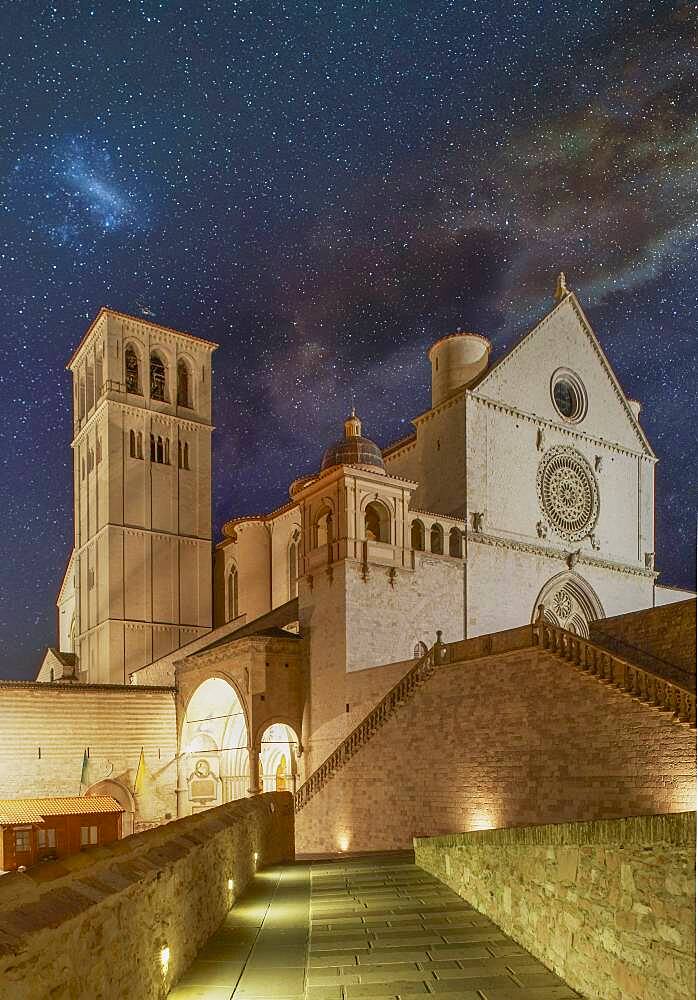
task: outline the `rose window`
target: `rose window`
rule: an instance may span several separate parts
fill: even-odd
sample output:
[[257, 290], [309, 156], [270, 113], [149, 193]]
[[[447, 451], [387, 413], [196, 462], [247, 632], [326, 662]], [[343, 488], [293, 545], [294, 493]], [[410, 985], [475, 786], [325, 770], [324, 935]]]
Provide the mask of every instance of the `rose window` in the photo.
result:
[[556, 593], [553, 599], [553, 608], [555, 613], [560, 620], [565, 620], [572, 614], [572, 604], [570, 596], [563, 590]]
[[581, 454], [569, 447], [557, 447], [549, 450], [542, 459], [538, 472], [537, 481], [540, 505], [549, 522], [559, 535], [570, 541], [579, 540], [591, 531], [597, 520], [599, 504], [597, 484], [590, 467]]

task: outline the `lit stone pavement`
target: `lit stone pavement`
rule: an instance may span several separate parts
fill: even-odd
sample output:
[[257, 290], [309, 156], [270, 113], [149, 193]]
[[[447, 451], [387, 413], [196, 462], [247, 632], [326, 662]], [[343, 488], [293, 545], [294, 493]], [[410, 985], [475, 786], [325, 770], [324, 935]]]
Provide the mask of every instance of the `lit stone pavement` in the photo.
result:
[[491, 922], [432, 876], [415, 866], [410, 855], [390, 855], [270, 868], [256, 875], [253, 887], [234, 908], [170, 997], [182, 1000], [384, 1000], [434, 995], [471, 1000], [570, 1000], [579, 996]]

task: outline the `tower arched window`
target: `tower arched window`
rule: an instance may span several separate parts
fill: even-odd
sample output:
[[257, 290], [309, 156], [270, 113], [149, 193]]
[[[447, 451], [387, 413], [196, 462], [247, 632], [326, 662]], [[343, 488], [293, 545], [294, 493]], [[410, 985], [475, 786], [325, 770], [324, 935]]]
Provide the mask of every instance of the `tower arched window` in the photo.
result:
[[298, 596], [298, 546], [297, 542], [291, 542], [289, 549], [288, 571], [289, 573], [289, 600]]
[[164, 463], [170, 465], [170, 442], [169, 438], [166, 438], [164, 444]]
[[425, 528], [423, 522], [418, 519], [412, 520], [411, 531], [411, 546], [413, 550], [420, 551], [425, 551]]
[[156, 445], [156, 463], [163, 464], [164, 458], [164, 451], [163, 440], [161, 436], [158, 435]]
[[137, 435], [137, 456], [139, 459], [143, 459], [143, 434], [140, 430]]
[[365, 536], [366, 540], [372, 540], [387, 543], [390, 541], [390, 515], [388, 510], [383, 503], [376, 502], [372, 502], [367, 505], [364, 516]]
[[457, 527], [453, 527], [450, 531], [449, 536], [449, 556], [457, 558], [462, 558], [462, 533]]
[[126, 392], [134, 394], [141, 394], [140, 381], [140, 371], [138, 355], [133, 347], [130, 344], [126, 349], [124, 354], [125, 364], [125, 376]]
[[88, 365], [86, 371], [86, 407], [88, 412], [94, 407], [95, 401], [94, 370], [92, 365]]
[[238, 617], [239, 613], [238, 592], [238, 573], [237, 568], [234, 564], [229, 571], [227, 583], [227, 601], [228, 621], [231, 621]]
[[438, 524], [434, 523], [432, 526], [430, 534], [431, 552], [435, 554], [443, 554], [444, 550], [444, 535], [442, 527]]
[[150, 461], [155, 463], [156, 459], [156, 450], [155, 437], [151, 432], [150, 437]]
[[184, 468], [188, 471], [190, 467], [189, 460], [189, 446], [188, 442], [184, 442], [184, 452], [183, 456]]
[[188, 366], [185, 361], [179, 359], [177, 366], [177, 404], [186, 407], [191, 407], [191, 395], [190, 374]]
[[314, 523], [314, 547], [322, 547], [332, 542], [332, 516], [330, 508], [324, 503], [317, 512]]
[[136, 435], [134, 430], [130, 430], [129, 435], [129, 455], [134, 458], [137, 457]]
[[183, 455], [182, 442], [180, 439], [178, 442], [178, 468], [181, 469], [183, 468]]
[[166, 369], [165, 364], [161, 357], [157, 354], [153, 353], [150, 358], [150, 395], [152, 400], [166, 401]]

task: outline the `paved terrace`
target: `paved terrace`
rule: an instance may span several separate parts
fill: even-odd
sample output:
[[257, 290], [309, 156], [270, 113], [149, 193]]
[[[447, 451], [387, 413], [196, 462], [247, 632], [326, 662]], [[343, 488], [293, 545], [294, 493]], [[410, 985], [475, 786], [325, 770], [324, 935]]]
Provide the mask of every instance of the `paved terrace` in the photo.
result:
[[470, 1000], [569, 1000], [579, 995], [438, 880], [417, 867], [409, 855], [397, 854], [270, 868], [258, 873], [250, 890], [239, 901], [169, 997], [173, 1000], [392, 1000], [432, 995]]

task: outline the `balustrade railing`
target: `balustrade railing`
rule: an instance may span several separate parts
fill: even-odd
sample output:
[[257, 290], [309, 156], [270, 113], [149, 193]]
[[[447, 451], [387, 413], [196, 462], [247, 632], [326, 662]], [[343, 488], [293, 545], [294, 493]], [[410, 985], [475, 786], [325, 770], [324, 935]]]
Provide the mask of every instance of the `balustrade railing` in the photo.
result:
[[299, 811], [330, 779], [336, 771], [356, 753], [390, 717], [400, 705], [407, 701], [421, 684], [431, 676], [437, 663], [444, 662], [447, 647], [440, 640], [395, 684], [365, 718], [342, 741], [332, 753], [309, 777], [294, 795], [295, 810]]
[[533, 626], [534, 643], [568, 661], [582, 670], [648, 704], [672, 713], [678, 721], [696, 727], [696, 696], [695, 692], [673, 681], [668, 680], [638, 666], [582, 637], [543, 621]]
[[[671, 712], [679, 722], [696, 727], [696, 694], [691, 690], [635, 665], [589, 640], [548, 623], [534, 623], [529, 634], [531, 643], [553, 653], [593, 676], [660, 710]], [[294, 798], [295, 810], [299, 811], [374, 734], [415, 691], [423, 683], [432, 675], [438, 664], [445, 665], [460, 657], [460, 643], [444, 644], [439, 631], [436, 644], [409, 670], [296, 791]], [[472, 648], [476, 658], [491, 655], [490, 645], [484, 642], [482, 649]], [[522, 648], [520, 643], [514, 648]]]

